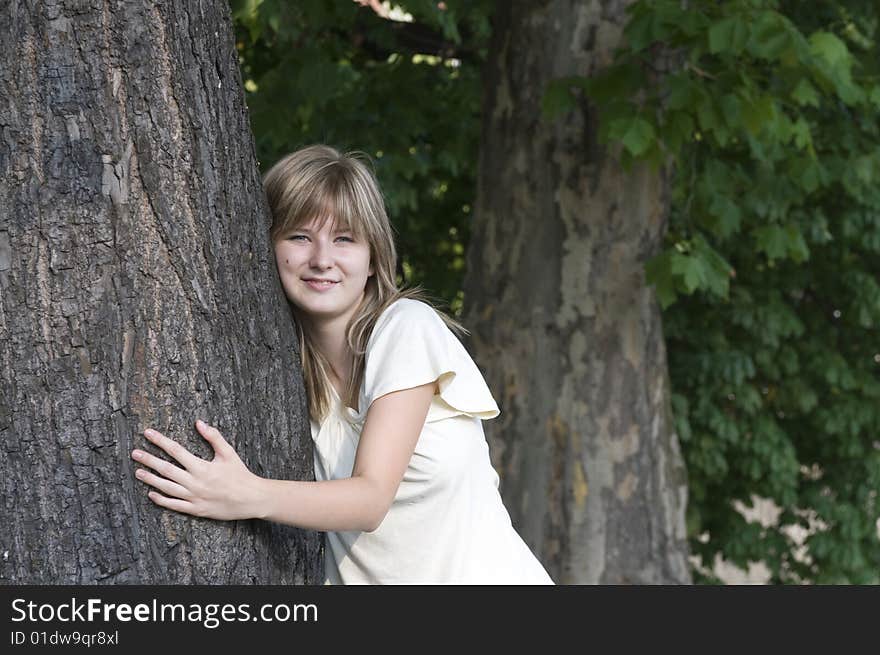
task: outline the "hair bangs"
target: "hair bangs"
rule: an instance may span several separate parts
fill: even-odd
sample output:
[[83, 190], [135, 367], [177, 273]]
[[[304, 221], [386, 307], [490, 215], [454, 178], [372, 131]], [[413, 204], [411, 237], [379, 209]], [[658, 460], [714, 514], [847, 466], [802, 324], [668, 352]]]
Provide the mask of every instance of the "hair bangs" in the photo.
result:
[[331, 223], [331, 230], [335, 232], [351, 232], [358, 241], [368, 237], [364, 222], [359, 215], [357, 192], [337, 163], [331, 172], [317, 178], [309, 193], [302, 194], [300, 201], [288, 215], [283, 231], [288, 232], [296, 230], [314, 221], [314, 229], [318, 230], [323, 229], [329, 219]]

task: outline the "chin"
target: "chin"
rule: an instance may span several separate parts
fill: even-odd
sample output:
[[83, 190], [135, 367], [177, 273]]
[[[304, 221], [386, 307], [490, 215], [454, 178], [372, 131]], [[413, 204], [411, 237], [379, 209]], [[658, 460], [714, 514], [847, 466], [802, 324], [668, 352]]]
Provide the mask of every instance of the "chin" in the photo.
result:
[[349, 305], [342, 306], [337, 303], [316, 301], [312, 299], [308, 302], [293, 302], [298, 310], [310, 316], [330, 318], [342, 314], [348, 309]]

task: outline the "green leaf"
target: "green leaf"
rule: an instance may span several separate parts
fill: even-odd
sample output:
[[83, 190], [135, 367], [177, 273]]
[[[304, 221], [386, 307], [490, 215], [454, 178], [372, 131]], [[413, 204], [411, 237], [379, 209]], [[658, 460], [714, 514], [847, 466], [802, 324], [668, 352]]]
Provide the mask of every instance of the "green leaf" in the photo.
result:
[[689, 77], [686, 73], [680, 73], [671, 76], [667, 81], [667, 87], [669, 90], [669, 95], [667, 101], [667, 107], [672, 110], [690, 109], [694, 103], [697, 96], [696, 92], [697, 86]]
[[580, 77], [565, 78], [570, 80], [572, 85], [580, 86], [590, 98], [598, 103], [612, 103], [627, 99], [645, 86], [644, 72], [641, 66], [635, 61], [628, 61], [611, 66], [590, 78]]
[[800, 149], [804, 149], [812, 145], [812, 135], [810, 127], [806, 120], [802, 117], [790, 126], [790, 132], [796, 146]]
[[791, 97], [803, 106], [808, 106], [819, 107], [819, 96], [817, 91], [810, 81], [806, 77], [801, 79], [791, 93]]
[[667, 122], [663, 125], [661, 137], [673, 153], [677, 153], [683, 144], [688, 143], [692, 140], [694, 125], [692, 118], [688, 113], [682, 111], [668, 112], [666, 118]]
[[637, 116], [628, 118], [618, 119], [612, 122], [609, 129], [610, 136], [621, 141], [624, 146], [632, 155], [637, 157], [647, 151], [654, 141], [655, 133], [653, 126], [645, 120]]
[[714, 102], [711, 97], [701, 97], [696, 107], [698, 122], [701, 129], [708, 132], [714, 130], [720, 126], [721, 120]]
[[677, 296], [675, 288], [675, 283], [672, 274], [670, 262], [671, 252], [665, 251], [648, 260], [645, 265], [645, 277], [647, 285], [653, 285], [662, 309], [666, 309], [675, 302]]
[[858, 180], [865, 184], [875, 184], [880, 182], [877, 178], [877, 171], [880, 170], [880, 162], [876, 153], [869, 155], [864, 155], [857, 157], [853, 160], [853, 170]]
[[809, 259], [810, 253], [801, 231], [795, 223], [790, 223], [785, 226], [785, 230], [788, 241], [788, 250], [790, 258], [797, 263], [802, 263]]
[[789, 223], [784, 226], [774, 224], [759, 227], [755, 229], [754, 234], [758, 249], [766, 253], [769, 260], [780, 259], [789, 257], [794, 261], [800, 263], [809, 259], [809, 250], [799, 228], [794, 223]]
[[817, 31], [810, 36], [808, 40], [812, 54], [822, 58], [835, 70], [848, 70], [851, 65], [851, 56], [845, 43], [838, 38], [835, 34], [823, 31]]
[[574, 108], [576, 104], [574, 97], [571, 91], [572, 82], [570, 78], [561, 78], [552, 80], [548, 83], [542, 98], [542, 114], [545, 119], [552, 120]]
[[709, 50], [712, 54], [727, 53], [737, 55], [741, 52], [747, 41], [749, 33], [749, 27], [738, 14], [712, 24], [708, 32]]
[[624, 35], [630, 45], [632, 52], [639, 52], [653, 42], [654, 23], [655, 19], [653, 11], [648, 10], [637, 13], [627, 24], [624, 30]]
[[703, 261], [697, 257], [674, 252], [670, 260], [671, 270], [673, 274], [681, 279], [684, 291], [689, 294], [703, 285], [706, 279], [706, 273]]
[[727, 238], [739, 231], [742, 217], [742, 212], [737, 204], [727, 196], [721, 195], [713, 195], [709, 209], [710, 213], [718, 219], [714, 224], [714, 230], [717, 235], [722, 238]]
[[781, 17], [776, 11], [765, 11], [760, 13], [752, 26], [748, 48], [752, 55], [761, 59], [772, 60], [777, 58], [792, 45], [791, 38]]
[[770, 260], [784, 258], [788, 252], [789, 240], [785, 230], [780, 226], [775, 224], [757, 227], [754, 231], [754, 235], [757, 249], [764, 252]]
[[741, 124], [741, 114], [742, 110], [741, 103], [738, 97], [732, 93], [727, 93], [721, 99], [721, 108], [726, 124], [730, 127], [734, 129], [738, 128]]
[[772, 97], [765, 95], [743, 105], [742, 118], [743, 123], [748, 131], [754, 135], [758, 134], [768, 126], [772, 125], [775, 120], [776, 114], [776, 103]]
[[852, 81], [853, 58], [845, 43], [833, 33], [818, 30], [809, 37], [810, 53], [821, 61], [817, 74], [825, 78], [825, 84], [830, 84], [844, 102], [851, 105], [862, 101], [866, 93]]
[[717, 250], [712, 247], [702, 234], [697, 233], [692, 240], [694, 257], [698, 258], [702, 263], [703, 273], [703, 282], [702, 286], [716, 296], [722, 298], [727, 298], [732, 267]]
[[786, 172], [789, 177], [806, 191], [811, 194], [828, 182], [828, 174], [821, 164], [812, 157], [808, 156], [801, 156], [789, 160], [786, 167]]

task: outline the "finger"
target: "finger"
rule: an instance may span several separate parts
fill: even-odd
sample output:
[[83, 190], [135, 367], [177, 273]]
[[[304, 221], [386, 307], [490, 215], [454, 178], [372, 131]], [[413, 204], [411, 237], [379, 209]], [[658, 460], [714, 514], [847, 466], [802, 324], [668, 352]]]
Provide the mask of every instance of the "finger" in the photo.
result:
[[180, 444], [156, 431], [151, 429], [146, 429], [143, 433], [147, 439], [156, 445], [182, 465], [188, 470], [193, 470], [191, 469], [207, 462], [193, 455]]
[[170, 480], [163, 478], [143, 469], [139, 469], [134, 473], [138, 479], [161, 491], [166, 495], [186, 500], [190, 500], [192, 496], [187, 488]]
[[198, 515], [195, 505], [191, 502], [174, 498], [170, 498], [162, 495], [154, 491], [148, 492], [148, 497], [156, 504], [171, 510], [196, 516]]
[[217, 454], [227, 454], [232, 448], [217, 429], [207, 424], [200, 420], [196, 422], [197, 431], [207, 440]]
[[192, 479], [188, 472], [167, 461], [141, 450], [134, 450], [132, 453], [132, 458], [155, 471], [164, 478], [172, 480], [186, 486], [190, 486]]

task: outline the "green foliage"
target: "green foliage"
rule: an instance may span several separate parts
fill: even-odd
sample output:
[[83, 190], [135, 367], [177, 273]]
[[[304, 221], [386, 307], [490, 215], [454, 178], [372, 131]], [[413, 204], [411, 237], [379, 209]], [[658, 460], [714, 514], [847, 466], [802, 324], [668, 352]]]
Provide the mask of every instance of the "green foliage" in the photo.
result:
[[[625, 41], [613, 65], [594, 78], [555, 80], [544, 108], [549, 121], [560, 117], [585, 93], [601, 109], [601, 141], [619, 149], [622, 164], [674, 162], [673, 197], [664, 249], [645, 265], [663, 308], [676, 425], [689, 469], [690, 497], [687, 521], [692, 552], [711, 563], [717, 553], [745, 568], [749, 561], [765, 561], [775, 582], [880, 583], [880, 543], [877, 532], [880, 462], [877, 328], [880, 323], [880, 102], [877, 6], [866, 2], [797, 3], [762, 0], [677, 2], [640, 0], [631, 6]], [[776, 525], [749, 524], [734, 507], [734, 500], [751, 507], [753, 495], [773, 500], [782, 510]], [[801, 555], [791, 527], [811, 530]], [[657, 70], [661, 54], [671, 62], [666, 70]], [[706, 571], [696, 576], [705, 583], [715, 581]]]
[[[401, 281], [419, 283], [450, 304], [454, 312], [460, 310], [465, 247], [469, 231], [471, 206], [475, 193], [480, 103], [479, 74], [489, 33], [489, 2], [447, 1], [443, 10], [430, 0], [395, 2], [442, 47], [443, 57], [416, 50], [394, 30], [402, 23], [380, 19], [370, 10], [350, 1], [306, 0], [294, 3], [277, 0], [233, 0], [231, 4], [248, 104], [260, 168], [265, 171], [284, 154], [311, 143], [327, 143], [344, 151], [359, 150], [371, 157], [398, 237]], [[467, 44], [462, 46], [462, 33], [467, 34]]]
[[[674, 162], [673, 191], [665, 248], [645, 266], [664, 312], [675, 427], [686, 457], [690, 487], [687, 523], [692, 552], [710, 563], [718, 553], [738, 565], [764, 560], [775, 582], [879, 582], [880, 552], [876, 531], [880, 477], [877, 326], [880, 322], [880, 184], [877, 3], [867, 0], [814, 3], [749, 0], [710, 1], [640, 0], [631, 5], [624, 46], [613, 65], [590, 79], [572, 77], [551, 81], [542, 100], [545, 120], [560, 120], [586, 96], [601, 109], [601, 140], [619, 151], [623, 164]], [[365, 21], [369, 11], [345, 0], [231, 0], [259, 160], [264, 170], [286, 152], [316, 141], [370, 153], [401, 240], [402, 276], [458, 306], [471, 205], [475, 195], [480, 93], [478, 70], [486, 56], [491, 2], [447, 1], [445, 12], [432, 0], [396, 2], [445, 43], [442, 57], [413, 51], [388, 24]], [[777, 525], [748, 524], [733, 503], [751, 506], [753, 495], [772, 499], [781, 509]], [[811, 529], [804, 558], [790, 530]], [[697, 580], [716, 582], [709, 571], [697, 571]], [[671, 56], [669, 69], [657, 67]]]

